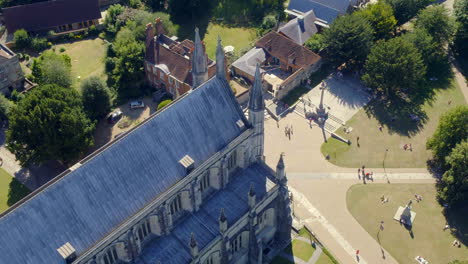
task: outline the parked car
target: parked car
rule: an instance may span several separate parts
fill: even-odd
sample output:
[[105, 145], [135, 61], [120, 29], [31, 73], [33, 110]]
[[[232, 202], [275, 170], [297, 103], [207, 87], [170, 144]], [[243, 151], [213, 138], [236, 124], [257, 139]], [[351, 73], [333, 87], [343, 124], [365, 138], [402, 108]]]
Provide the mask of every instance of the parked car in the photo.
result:
[[130, 102], [130, 109], [133, 109], [144, 108], [145, 106], [144, 102], [140, 100], [136, 101], [134, 101]]
[[122, 111], [118, 110], [115, 111], [109, 115], [107, 119], [108, 123], [113, 124], [114, 124], [121, 118], [123, 114]]

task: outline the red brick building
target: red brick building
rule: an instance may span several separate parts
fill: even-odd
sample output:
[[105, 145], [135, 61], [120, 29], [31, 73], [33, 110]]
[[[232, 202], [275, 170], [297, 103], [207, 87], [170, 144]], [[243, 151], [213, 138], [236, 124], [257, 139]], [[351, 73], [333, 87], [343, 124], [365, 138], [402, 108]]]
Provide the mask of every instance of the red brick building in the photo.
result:
[[[187, 39], [179, 42], [176, 37], [168, 37], [165, 33], [161, 20], [157, 18], [154, 25], [148, 23], [146, 31], [146, 43], [145, 66], [146, 80], [150, 85], [159, 89], [163, 89], [175, 98], [198, 86], [216, 74], [216, 62], [209, 59], [206, 54], [204, 44], [200, 39], [198, 31], [196, 29], [195, 42]], [[191, 69], [196, 68], [196, 70]]]

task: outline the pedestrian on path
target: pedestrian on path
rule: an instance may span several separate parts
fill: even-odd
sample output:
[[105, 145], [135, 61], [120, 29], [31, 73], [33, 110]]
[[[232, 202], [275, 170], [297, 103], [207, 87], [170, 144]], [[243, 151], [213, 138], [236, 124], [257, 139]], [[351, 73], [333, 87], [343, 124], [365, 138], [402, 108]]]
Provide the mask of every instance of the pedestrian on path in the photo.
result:
[[357, 250], [356, 251], [356, 257], [358, 263], [360, 261], [359, 254], [360, 253], [359, 249]]
[[290, 130], [292, 136], [293, 134], [293, 126], [291, 124]]

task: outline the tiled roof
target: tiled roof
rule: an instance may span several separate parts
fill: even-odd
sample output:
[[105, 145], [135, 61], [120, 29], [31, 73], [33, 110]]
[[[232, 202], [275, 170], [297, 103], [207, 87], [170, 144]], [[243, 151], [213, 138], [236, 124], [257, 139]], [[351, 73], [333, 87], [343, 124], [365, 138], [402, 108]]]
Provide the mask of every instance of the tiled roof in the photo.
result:
[[311, 37], [318, 32], [318, 30], [315, 24], [316, 18], [314, 13], [312, 10], [308, 12], [302, 17], [298, 17], [291, 20], [277, 31], [285, 35], [292, 40], [298, 44], [302, 45]]
[[[145, 60], [155, 65], [165, 65], [170, 73], [172, 75], [177, 79], [190, 85], [192, 84], [191, 67], [191, 60], [190, 62], [191, 51], [194, 46], [193, 41], [187, 39], [181, 42], [174, 42], [170, 45], [163, 45], [165, 39], [169, 39], [164, 35], [160, 35], [159, 37], [152, 39], [146, 49]], [[215, 62], [208, 58], [208, 62], [209, 78], [215, 75]], [[162, 40], [161, 42], [157, 43], [158, 40]]]
[[42, 2], [31, 4], [11, 7], [2, 9], [3, 11], [6, 27], [10, 33], [20, 29], [25, 29], [28, 31], [38, 31], [55, 27], [60, 25], [64, 25], [102, 18], [101, 17], [98, 0], [51, 0], [53, 1]]
[[213, 78], [148, 119], [139, 126], [87, 160], [79, 167], [44, 187], [0, 218], [0, 264], [11, 264], [64, 263], [56, 249], [69, 242], [80, 255], [172, 186], [185, 177], [187, 171], [178, 163], [181, 158], [188, 154], [194, 161], [195, 168], [201, 164], [245, 131], [235, 123], [240, 119], [247, 122], [227, 82]]
[[306, 67], [314, 64], [319, 61], [321, 57], [308, 49], [296, 43], [283, 35], [278, 33], [274, 31], [271, 31], [259, 40], [257, 41], [256, 46], [264, 49], [268, 53], [275, 57], [292, 64], [294, 64], [300, 67]]
[[[263, 49], [261, 48], [254, 48], [250, 50], [245, 54], [234, 62], [233, 61], [232, 66], [237, 68], [250, 75], [253, 77], [255, 75], [256, 65], [258, 64], [263, 65], [266, 59], [266, 55]], [[263, 69], [261, 69], [261, 72], [263, 72]]]
[[256, 199], [259, 202], [273, 186], [271, 170], [259, 164], [255, 164], [246, 169], [242, 169], [230, 177], [231, 181], [226, 188], [214, 194], [208, 201], [204, 202], [200, 210], [190, 215], [176, 224], [176, 226], [170, 235], [156, 239], [143, 249], [140, 261], [135, 264], [154, 263], [163, 263], [182, 264], [189, 263], [191, 259], [189, 244], [191, 233], [194, 233], [200, 251], [208, 245], [219, 233], [219, 226], [218, 219], [221, 209], [224, 208], [224, 212], [227, 218], [228, 226], [233, 224], [249, 211], [247, 194], [252, 183], [255, 185]]

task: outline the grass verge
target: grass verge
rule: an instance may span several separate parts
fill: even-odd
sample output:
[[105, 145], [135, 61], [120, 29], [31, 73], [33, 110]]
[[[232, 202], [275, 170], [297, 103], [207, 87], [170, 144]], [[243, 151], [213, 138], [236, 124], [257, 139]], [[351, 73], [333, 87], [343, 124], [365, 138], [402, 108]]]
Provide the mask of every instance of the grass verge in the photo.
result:
[[[400, 263], [413, 263], [416, 256], [421, 256], [431, 263], [447, 263], [456, 259], [462, 260], [467, 259], [468, 251], [466, 244], [468, 240], [468, 208], [450, 210], [445, 218], [443, 209], [436, 200], [436, 191], [433, 184], [359, 184], [351, 187], [347, 194], [347, 206], [349, 211], [367, 232]], [[406, 205], [410, 199], [414, 198], [415, 193], [424, 197], [422, 202], [413, 202], [413, 209], [416, 215], [411, 232], [392, 219], [398, 207]], [[453, 247], [452, 243], [456, 238], [465, 243], [461, 248]], [[388, 203], [382, 204], [380, 198], [383, 194], [389, 199]], [[384, 231], [379, 231], [380, 221], [384, 221]], [[442, 230], [447, 223], [451, 226], [451, 230]]]

